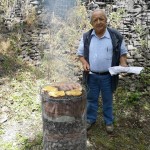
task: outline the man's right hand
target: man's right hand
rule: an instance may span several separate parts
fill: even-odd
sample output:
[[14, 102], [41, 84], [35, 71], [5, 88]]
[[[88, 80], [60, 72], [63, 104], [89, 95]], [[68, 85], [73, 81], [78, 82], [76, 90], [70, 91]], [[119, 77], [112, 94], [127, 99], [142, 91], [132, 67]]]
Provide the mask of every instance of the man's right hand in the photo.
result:
[[83, 63], [83, 67], [84, 71], [90, 71], [90, 67], [88, 63]]
[[90, 71], [90, 66], [88, 62], [87, 62], [83, 56], [80, 56], [79, 59], [81, 62], [83, 66], [84, 71]]

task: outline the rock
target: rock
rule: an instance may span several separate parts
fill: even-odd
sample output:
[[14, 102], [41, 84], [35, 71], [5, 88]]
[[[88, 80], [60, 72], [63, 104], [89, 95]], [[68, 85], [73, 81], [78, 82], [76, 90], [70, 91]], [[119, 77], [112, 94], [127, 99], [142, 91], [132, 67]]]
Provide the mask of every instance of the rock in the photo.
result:
[[133, 42], [135, 47], [139, 46], [140, 45], [139, 41], [134, 40]]
[[147, 91], [150, 91], [150, 86], [147, 86]]
[[142, 62], [145, 62], [145, 60], [142, 56], [142, 58], [138, 58], [138, 63], [139, 61], [142, 65], [144, 63]]
[[1, 54], [0, 56], [0, 62], [4, 62], [5, 59], [4, 58]]
[[135, 88], [135, 84], [131, 84], [130, 87], [130, 91], [134, 92], [136, 89]]
[[6, 113], [2, 113], [0, 116], [0, 123], [3, 123], [7, 121], [8, 119], [8, 117]]
[[30, 57], [28, 56], [23, 59], [25, 61], [29, 61], [30, 59]]
[[41, 65], [41, 61], [37, 61], [35, 64], [35, 66], [40, 66]]
[[128, 50], [136, 50], [137, 48], [132, 45], [129, 45], [127, 46]]
[[95, 3], [93, 6], [94, 10], [95, 9], [99, 8], [99, 5]]
[[128, 59], [132, 59], [132, 57], [128, 52], [127, 57]]
[[3, 106], [5, 107], [2, 107], [2, 112], [9, 112], [10, 110], [7, 106]]
[[136, 60], [132, 59], [127, 59], [128, 64], [129, 63], [132, 63]]
[[106, 6], [106, 3], [104, 2], [94, 2], [100, 6]]
[[27, 53], [27, 51], [25, 50], [21, 52], [22, 55], [26, 55]]
[[132, 10], [134, 5], [134, 1], [132, 0], [127, 0], [126, 5], [127, 3], [126, 8], [128, 11]]
[[115, 13], [117, 11], [118, 7], [116, 5], [112, 5], [112, 9]]
[[39, 5], [40, 4], [39, 1], [31, 1], [33, 2], [29, 2], [34, 5]]
[[138, 59], [142, 57], [141, 54], [137, 54], [133, 57], [137, 59]]
[[150, 60], [150, 54], [149, 52], [146, 56], [146, 58]]

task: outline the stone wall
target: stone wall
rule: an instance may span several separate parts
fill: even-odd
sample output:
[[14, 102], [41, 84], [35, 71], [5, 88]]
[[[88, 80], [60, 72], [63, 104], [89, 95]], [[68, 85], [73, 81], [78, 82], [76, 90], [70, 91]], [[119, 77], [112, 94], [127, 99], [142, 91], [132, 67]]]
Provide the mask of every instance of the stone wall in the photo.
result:
[[34, 0], [14, 0], [14, 4], [9, 8], [11, 8], [7, 13], [3, 13], [2, 16], [3, 20], [2, 25], [3, 25], [0, 30], [1, 30], [1, 35], [5, 37], [5, 38], [9, 38], [9, 36], [16, 35], [18, 34], [19, 38], [19, 39], [16, 38], [19, 43], [15, 48], [18, 49], [19, 53], [19, 57], [23, 59], [25, 61], [35, 65], [38, 66], [41, 64], [42, 51], [41, 44], [43, 42], [40, 35], [43, 27], [43, 25], [40, 18], [41, 18], [42, 8], [41, 1], [39, 0], [38, 1]]
[[1, 23], [0, 30], [4, 37], [11, 33], [15, 32], [16, 26], [20, 26], [22, 28], [17, 31], [21, 36], [21, 39], [19, 40], [20, 44], [19, 48], [20, 53], [19, 57], [26, 61], [35, 65], [38, 66], [41, 64], [41, 59], [43, 55], [44, 50], [48, 49], [50, 47], [47, 47], [48, 45], [44, 39], [48, 35], [48, 31], [51, 27], [51, 19], [54, 15], [60, 17], [61, 19], [65, 19], [68, 10], [73, 7], [76, 6], [76, 0], [43, 0], [45, 1], [39, 0], [14, 0], [14, 3], [9, 12], [7, 12], [7, 15], [2, 12], [0, 12], [3, 16], [3, 20]]

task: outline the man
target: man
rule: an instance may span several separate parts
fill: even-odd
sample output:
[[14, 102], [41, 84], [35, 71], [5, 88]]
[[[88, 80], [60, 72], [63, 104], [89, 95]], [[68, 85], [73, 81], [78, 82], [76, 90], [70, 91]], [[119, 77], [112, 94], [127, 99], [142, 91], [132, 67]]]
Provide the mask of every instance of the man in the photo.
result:
[[98, 105], [98, 101], [99, 95], [100, 93], [102, 97], [103, 107], [103, 111], [104, 121], [106, 125], [106, 130], [109, 134], [113, 132], [113, 123], [114, 119], [113, 112], [113, 90], [114, 92], [117, 86], [118, 76], [119, 75], [113, 76], [112, 77], [109, 73], [108, 68], [112, 66], [127, 66], [126, 59], [127, 50], [122, 36], [119, 32], [113, 29], [107, 27], [107, 19], [106, 15], [104, 11], [99, 9], [94, 11], [93, 12], [91, 16], [91, 24], [94, 28], [87, 32], [86, 32], [81, 39], [77, 54], [83, 66], [84, 72], [84, 77], [86, 78], [87, 90], [87, 131], [96, 121], [97, 117]]

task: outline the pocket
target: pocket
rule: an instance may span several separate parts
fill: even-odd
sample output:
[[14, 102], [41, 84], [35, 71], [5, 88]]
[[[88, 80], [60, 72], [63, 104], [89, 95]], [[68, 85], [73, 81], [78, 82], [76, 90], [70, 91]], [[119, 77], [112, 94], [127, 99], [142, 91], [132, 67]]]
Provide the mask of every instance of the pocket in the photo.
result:
[[106, 60], [112, 60], [113, 52], [112, 48], [107, 48], [107, 51], [105, 57]]

